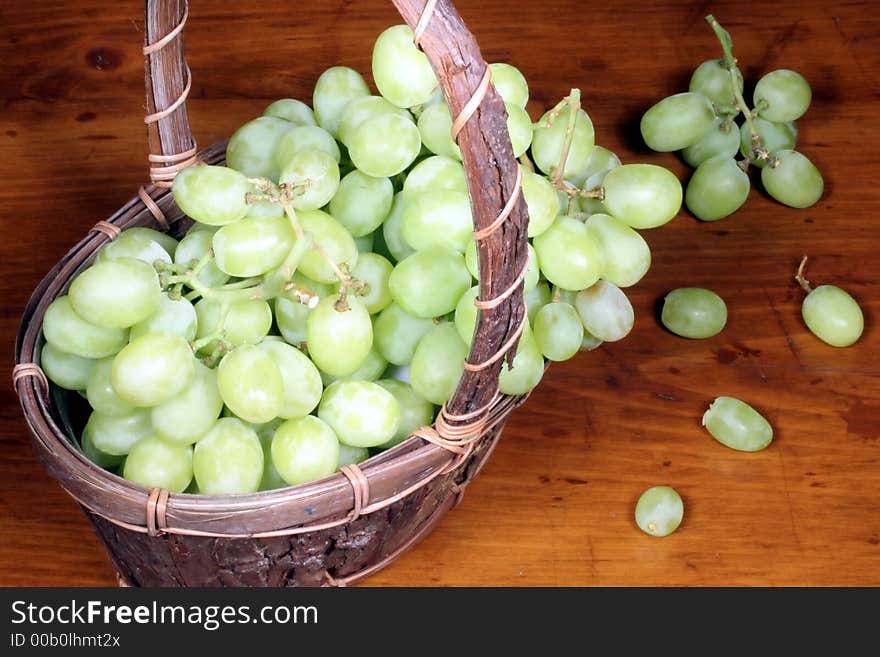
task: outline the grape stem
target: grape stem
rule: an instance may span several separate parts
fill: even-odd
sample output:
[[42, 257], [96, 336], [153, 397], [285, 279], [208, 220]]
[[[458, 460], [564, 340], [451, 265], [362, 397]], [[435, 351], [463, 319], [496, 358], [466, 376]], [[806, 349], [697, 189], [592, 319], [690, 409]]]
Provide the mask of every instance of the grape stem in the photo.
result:
[[794, 279], [807, 294], [812, 293], [813, 289], [809, 281], [804, 277], [804, 273], [808, 257], [807, 255], [804, 255], [801, 261]]
[[[563, 179], [565, 168], [570, 151], [576, 126], [576, 120], [581, 107], [580, 96], [580, 90], [574, 87], [570, 93], [562, 102], [567, 104], [569, 111], [568, 122], [566, 128], [565, 139], [561, 153], [559, 162], [555, 170], [551, 181], [555, 187], [560, 188], [564, 187]], [[554, 111], [560, 106], [558, 104]]]

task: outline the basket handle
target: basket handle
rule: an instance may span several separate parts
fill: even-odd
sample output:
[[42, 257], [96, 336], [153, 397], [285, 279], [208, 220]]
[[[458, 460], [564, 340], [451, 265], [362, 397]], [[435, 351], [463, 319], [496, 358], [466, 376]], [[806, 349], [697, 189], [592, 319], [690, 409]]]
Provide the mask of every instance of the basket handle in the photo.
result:
[[[528, 261], [527, 238], [528, 213], [520, 190], [521, 174], [510, 144], [503, 101], [488, 80], [488, 67], [473, 36], [450, 0], [391, 0], [405, 21], [419, 36], [419, 45], [429, 58], [439, 78], [452, 115], [459, 116], [465, 108], [473, 112], [463, 124], [457, 137], [468, 182], [478, 246], [481, 304], [468, 362], [455, 393], [443, 410], [440, 422], [463, 438], [469, 430], [478, 431], [498, 395], [498, 379], [505, 356], [511, 362], [526, 318], [522, 294], [522, 274]], [[190, 131], [185, 102], [191, 80], [184, 58], [182, 27], [186, 17], [186, 0], [146, 0], [145, 59], [148, 119], [151, 177], [158, 186], [169, 186], [176, 172], [195, 158], [195, 140]]]

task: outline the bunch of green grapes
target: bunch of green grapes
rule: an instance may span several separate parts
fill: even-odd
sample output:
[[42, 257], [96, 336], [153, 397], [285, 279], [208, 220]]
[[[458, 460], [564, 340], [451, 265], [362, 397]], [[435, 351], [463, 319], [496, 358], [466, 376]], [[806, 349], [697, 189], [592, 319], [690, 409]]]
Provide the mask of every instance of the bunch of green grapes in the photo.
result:
[[[795, 149], [798, 133], [795, 122], [808, 110], [812, 96], [811, 88], [803, 76], [794, 71], [782, 69], [769, 72], [758, 81], [753, 92], [753, 108], [749, 108], [743, 96], [743, 77], [733, 56], [731, 37], [710, 14], [707, 19], [721, 42], [723, 58], [704, 61], [694, 72], [687, 92], [667, 97], [650, 108], [641, 119], [641, 132], [645, 142], [653, 150], [666, 152], [680, 150], [684, 161], [695, 170], [687, 186], [685, 202], [689, 210], [702, 221], [715, 221], [732, 214], [744, 204], [750, 191], [749, 166], [760, 168], [763, 187], [772, 198], [793, 208], [806, 208], [816, 203], [824, 192], [823, 176], [807, 157]], [[740, 115], [744, 120], [740, 125], [735, 122]]]
[[[478, 269], [470, 198], [459, 148], [450, 136], [451, 116], [427, 56], [413, 45], [411, 29], [401, 24], [384, 31], [374, 44], [372, 73], [379, 93], [374, 95], [359, 72], [339, 65], [321, 73], [310, 105], [294, 99], [279, 99], [231, 135], [225, 166], [193, 166], [179, 172], [172, 186], [174, 200], [193, 223], [180, 240], [147, 228], [131, 228], [99, 251], [95, 260], [46, 311], [41, 365], [54, 384], [84, 393], [93, 410], [79, 441], [84, 453], [96, 463], [142, 485], [203, 494], [242, 494], [315, 480], [394, 445], [434, 419], [437, 410], [455, 392], [477, 323]], [[530, 215], [529, 271], [523, 286], [529, 316], [515, 358], [501, 368], [500, 391], [512, 395], [526, 394], [540, 382], [546, 360], [565, 360], [604, 341], [620, 340], [631, 330], [635, 315], [623, 289], [641, 280], [652, 262], [649, 247], [636, 230], [668, 223], [680, 209], [683, 190], [674, 175], [657, 165], [622, 165], [614, 153], [595, 145], [593, 127], [576, 90], [534, 124], [525, 108], [529, 95], [526, 79], [514, 66], [492, 63], [493, 84], [505, 101], [513, 150], [524, 168], [523, 193]]]

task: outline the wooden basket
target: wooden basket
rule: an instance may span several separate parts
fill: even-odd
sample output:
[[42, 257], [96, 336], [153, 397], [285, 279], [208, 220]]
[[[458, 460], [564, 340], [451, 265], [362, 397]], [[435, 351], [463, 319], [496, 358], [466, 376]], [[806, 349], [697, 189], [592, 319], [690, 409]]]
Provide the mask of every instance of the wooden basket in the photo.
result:
[[231, 496], [199, 496], [143, 488], [96, 466], [79, 451], [68, 408], [69, 394], [49, 384], [38, 365], [45, 309], [66, 290], [74, 275], [92, 262], [99, 248], [130, 226], [152, 226], [180, 234], [190, 222], [175, 205], [169, 187], [176, 172], [197, 159], [209, 164], [223, 163], [226, 143], [216, 144], [199, 153], [189, 129], [185, 102], [191, 81], [183, 56], [183, 28], [187, 15], [186, 0], [146, 0], [145, 44], [151, 182], [107, 221], [101, 221], [52, 270], [36, 288], [26, 308], [17, 340], [14, 382], [39, 458], [53, 477], [80, 504], [106, 546], [124, 586], [265, 586], [344, 585], [378, 570], [426, 535], [448, 509], [454, 506], [492, 452], [508, 414], [524, 400], [498, 394], [498, 378], [502, 359], [513, 356], [525, 319], [521, 285], [527, 264], [527, 208], [520, 192], [521, 174], [510, 145], [503, 103], [489, 82], [489, 70], [473, 37], [449, 0], [392, 0], [436, 69], [453, 116], [471, 196], [480, 265], [480, 312], [473, 344], [458, 388], [432, 427], [424, 427], [393, 449], [313, 483], [247, 495]]

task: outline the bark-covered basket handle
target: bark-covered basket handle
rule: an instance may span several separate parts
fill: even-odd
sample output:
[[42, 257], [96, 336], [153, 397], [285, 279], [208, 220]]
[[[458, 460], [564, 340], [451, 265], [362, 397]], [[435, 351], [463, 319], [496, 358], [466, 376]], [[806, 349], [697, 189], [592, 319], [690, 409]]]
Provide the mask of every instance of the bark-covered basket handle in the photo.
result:
[[[466, 442], [479, 434], [493, 406], [499, 402], [498, 378], [505, 356], [512, 361], [526, 316], [522, 295], [523, 281], [528, 262], [527, 239], [528, 210], [521, 194], [521, 171], [512, 151], [503, 101], [490, 83], [490, 69], [482, 57], [479, 46], [450, 0], [391, 0], [415, 34], [417, 45], [423, 49], [436, 71], [454, 121], [453, 136], [460, 146], [470, 194], [478, 251], [480, 276], [476, 333], [458, 387], [437, 418], [436, 434], [422, 436], [440, 444]], [[146, 0], [145, 47], [144, 46], [151, 178], [155, 185], [167, 187], [177, 171], [195, 161], [196, 145], [189, 126], [185, 101], [193, 80], [184, 59], [183, 29], [188, 13], [187, 0]]]

